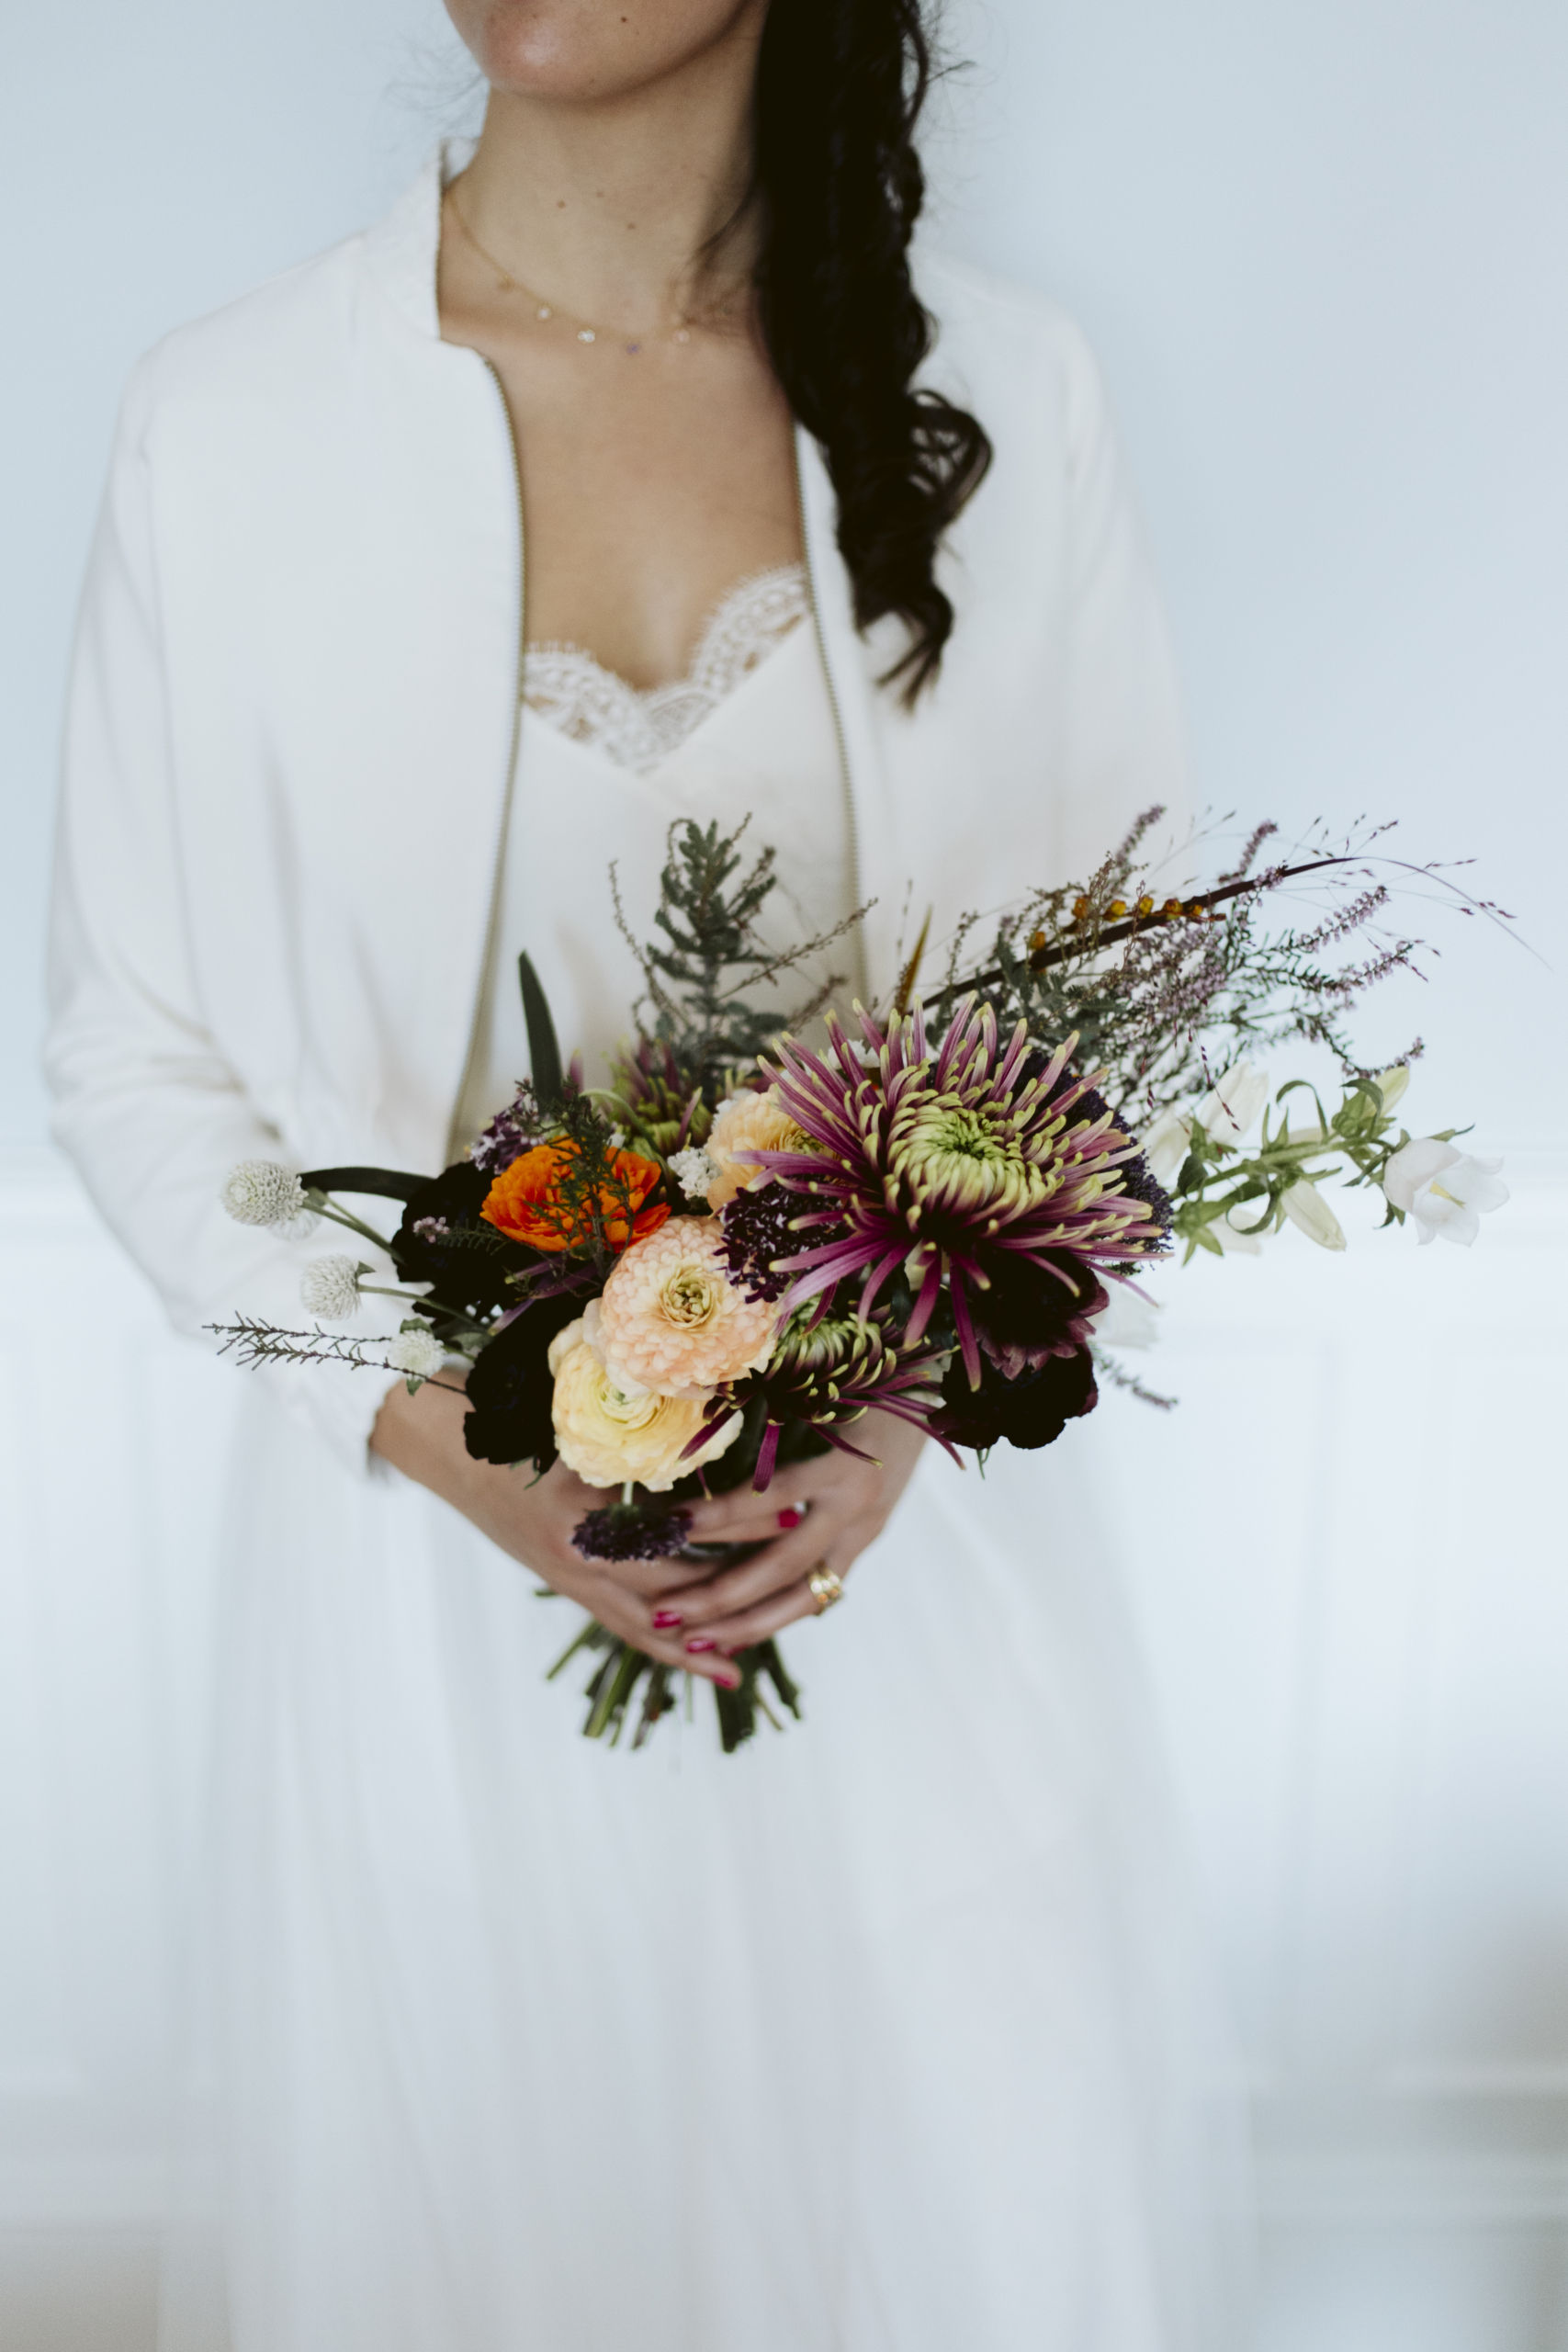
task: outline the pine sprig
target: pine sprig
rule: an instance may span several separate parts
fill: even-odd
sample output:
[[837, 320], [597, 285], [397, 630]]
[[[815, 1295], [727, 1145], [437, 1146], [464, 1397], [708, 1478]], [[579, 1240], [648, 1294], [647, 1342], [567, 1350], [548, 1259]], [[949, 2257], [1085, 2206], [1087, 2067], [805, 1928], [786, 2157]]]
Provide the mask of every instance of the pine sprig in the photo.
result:
[[756, 930], [757, 918], [776, 885], [773, 849], [765, 846], [747, 866], [739, 846], [750, 819], [729, 833], [683, 819], [671, 825], [655, 923], [662, 940], [640, 943], [632, 932], [620, 897], [616, 869], [611, 865], [611, 883], [617, 924], [641, 967], [655, 1039], [673, 1046], [686, 1084], [707, 1087], [721, 1069], [749, 1065], [783, 1031], [801, 1025], [821, 1009], [840, 983], [832, 979], [801, 1005], [757, 1006], [748, 1001], [747, 991], [766, 988], [847, 933], [867, 910], [860, 908], [831, 930], [781, 953], [763, 944]]

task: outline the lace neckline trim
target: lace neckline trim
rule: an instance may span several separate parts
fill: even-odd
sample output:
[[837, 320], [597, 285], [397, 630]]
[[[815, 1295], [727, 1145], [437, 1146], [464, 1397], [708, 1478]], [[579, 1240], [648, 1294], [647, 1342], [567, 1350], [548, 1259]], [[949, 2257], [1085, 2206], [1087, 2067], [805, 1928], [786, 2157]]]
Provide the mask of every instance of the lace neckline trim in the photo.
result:
[[647, 775], [675, 751], [801, 621], [809, 607], [805, 566], [796, 563], [767, 569], [744, 578], [719, 598], [705, 625], [690, 670], [682, 680], [639, 691], [581, 647], [569, 643], [531, 643], [526, 650], [523, 696], [528, 709], [572, 741], [591, 745], [624, 767]]

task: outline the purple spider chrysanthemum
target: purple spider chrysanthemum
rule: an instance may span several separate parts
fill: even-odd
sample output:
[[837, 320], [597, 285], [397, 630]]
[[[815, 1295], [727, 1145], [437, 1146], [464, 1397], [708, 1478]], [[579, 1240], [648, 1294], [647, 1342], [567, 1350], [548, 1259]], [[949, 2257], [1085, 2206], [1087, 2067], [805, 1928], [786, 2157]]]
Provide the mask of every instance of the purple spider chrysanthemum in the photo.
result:
[[[960, 1351], [972, 1387], [982, 1378], [976, 1305], [1010, 1258], [1052, 1273], [1073, 1291], [1072, 1261], [1082, 1268], [1086, 1298], [1099, 1268], [1122, 1266], [1158, 1250], [1163, 1238], [1152, 1208], [1125, 1190], [1122, 1170], [1138, 1150], [1092, 1091], [1092, 1078], [1070, 1075], [1071, 1037], [1046, 1058], [1032, 1048], [1024, 1023], [1000, 1046], [993, 1009], [970, 998], [958, 1006], [939, 1049], [929, 1048], [921, 1008], [881, 1029], [863, 1012], [859, 1015], [869, 1055], [852, 1043], [830, 1013], [825, 1058], [787, 1039], [779, 1049], [777, 1096], [812, 1144], [812, 1150], [759, 1154], [759, 1161], [795, 1193], [811, 1195], [815, 1208], [795, 1221], [804, 1246], [780, 1266], [794, 1274], [793, 1305], [859, 1275], [863, 1315], [895, 1272], [906, 1263], [917, 1294], [905, 1342], [920, 1339], [946, 1279]], [[813, 1245], [811, 1227], [845, 1227]]]

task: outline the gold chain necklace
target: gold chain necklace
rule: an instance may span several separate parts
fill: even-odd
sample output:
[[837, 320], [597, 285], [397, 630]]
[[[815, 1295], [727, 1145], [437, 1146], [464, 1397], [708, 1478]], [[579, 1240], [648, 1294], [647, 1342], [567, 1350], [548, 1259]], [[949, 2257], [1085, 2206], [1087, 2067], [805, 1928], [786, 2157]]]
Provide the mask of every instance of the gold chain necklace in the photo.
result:
[[[576, 340], [584, 345], [619, 339], [627, 356], [638, 356], [648, 342], [663, 339], [662, 331], [650, 331], [627, 337], [578, 319], [522, 284], [480, 242], [460, 209], [454, 186], [447, 189], [446, 199], [462, 234], [496, 277], [502, 291], [522, 296], [532, 308], [535, 318], [543, 323], [557, 321], [573, 329]], [[718, 314], [717, 306], [704, 313], [679, 312], [666, 339], [679, 346], [691, 343], [693, 324], [705, 324]]]

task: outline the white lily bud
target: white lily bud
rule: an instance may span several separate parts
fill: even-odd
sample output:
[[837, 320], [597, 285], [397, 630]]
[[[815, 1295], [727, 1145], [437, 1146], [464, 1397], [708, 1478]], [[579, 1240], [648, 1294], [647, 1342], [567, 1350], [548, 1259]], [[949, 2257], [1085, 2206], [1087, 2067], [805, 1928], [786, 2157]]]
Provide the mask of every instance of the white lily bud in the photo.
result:
[[1374, 1080], [1384, 1113], [1391, 1112], [1402, 1099], [1409, 1085], [1411, 1074], [1409, 1064], [1401, 1063], [1393, 1066], [1377, 1074]]
[[1316, 1244], [1331, 1250], [1343, 1250], [1347, 1245], [1345, 1234], [1334, 1213], [1323, 1198], [1317, 1186], [1303, 1180], [1292, 1185], [1282, 1196], [1280, 1204], [1288, 1217]]
[[1193, 1115], [1195, 1124], [1202, 1127], [1214, 1141], [1230, 1146], [1238, 1144], [1259, 1116], [1270, 1094], [1269, 1074], [1246, 1061], [1236, 1064], [1222, 1077], [1200, 1102]]

